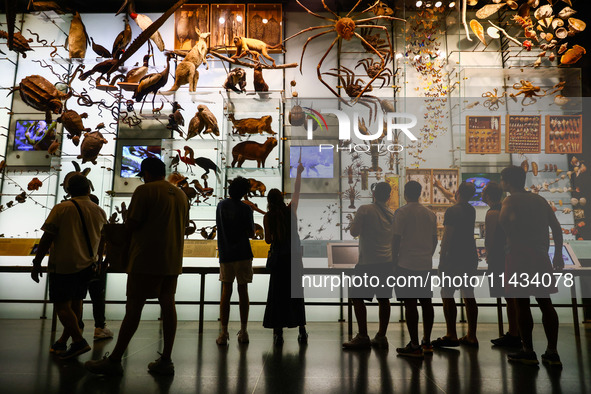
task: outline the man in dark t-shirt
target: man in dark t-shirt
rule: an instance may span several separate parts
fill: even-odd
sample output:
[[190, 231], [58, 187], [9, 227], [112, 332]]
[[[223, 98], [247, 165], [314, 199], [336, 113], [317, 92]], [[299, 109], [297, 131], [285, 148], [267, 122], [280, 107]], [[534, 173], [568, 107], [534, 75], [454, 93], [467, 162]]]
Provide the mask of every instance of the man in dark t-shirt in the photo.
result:
[[216, 220], [218, 239], [218, 247], [220, 262], [220, 280], [222, 284], [222, 293], [220, 303], [221, 332], [216, 340], [217, 345], [223, 346], [227, 345], [229, 337], [228, 324], [233, 283], [236, 278], [238, 286], [241, 328], [238, 334], [238, 343], [248, 343], [249, 339], [247, 331], [247, 325], [249, 309], [248, 284], [252, 282], [253, 273], [252, 266], [253, 255], [249, 239], [254, 237], [254, 224], [252, 207], [241, 201], [250, 189], [250, 184], [248, 180], [238, 176], [229, 186], [229, 197], [218, 204], [216, 212]]
[[[453, 278], [476, 275], [478, 260], [474, 236], [475, 216], [475, 209], [468, 203], [475, 193], [475, 187], [473, 183], [462, 182], [455, 195], [457, 203], [445, 211], [444, 222], [444, 233], [441, 245], [441, 253], [439, 267], [439, 271], [442, 276]], [[458, 287], [451, 283], [443, 281], [441, 294], [447, 331], [446, 335], [432, 342], [433, 346], [457, 346], [461, 343], [466, 345], [477, 346], [476, 328], [478, 311], [476, 302], [474, 298], [474, 290], [465, 283]], [[468, 323], [468, 334], [458, 340], [456, 326], [457, 308], [453, 297], [456, 290], [460, 290], [465, 303]]]

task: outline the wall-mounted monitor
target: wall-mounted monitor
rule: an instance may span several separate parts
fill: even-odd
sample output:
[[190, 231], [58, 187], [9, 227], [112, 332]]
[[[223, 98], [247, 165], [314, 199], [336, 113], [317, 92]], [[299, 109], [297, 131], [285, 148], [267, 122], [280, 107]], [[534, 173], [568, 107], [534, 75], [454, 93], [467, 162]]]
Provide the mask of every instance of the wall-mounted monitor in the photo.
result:
[[151, 157], [161, 159], [161, 145], [122, 145], [121, 165], [120, 176], [124, 178], [136, 177], [140, 170], [142, 161], [147, 158]]
[[9, 129], [8, 147], [6, 153], [6, 160], [7, 164], [12, 166], [43, 167], [49, 166], [51, 161], [51, 156], [47, 151], [50, 146], [55, 139], [60, 139], [58, 131], [57, 122], [47, 123], [44, 119], [43, 113], [39, 117], [35, 114], [13, 114], [11, 118]]
[[485, 207], [488, 205], [482, 201], [482, 191], [490, 181], [500, 183], [500, 174], [496, 173], [462, 173], [462, 180], [468, 182], [475, 184], [476, 192], [473, 198], [468, 202], [474, 206], [480, 206]]
[[290, 158], [289, 162], [290, 168], [289, 173], [291, 178], [295, 178], [297, 174], [297, 168], [299, 163], [301, 162], [305, 168], [302, 174], [302, 178], [312, 178], [325, 179], [334, 177], [334, 151], [331, 149], [320, 149], [319, 146], [296, 146], [292, 145], [289, 150], [290, 154]]

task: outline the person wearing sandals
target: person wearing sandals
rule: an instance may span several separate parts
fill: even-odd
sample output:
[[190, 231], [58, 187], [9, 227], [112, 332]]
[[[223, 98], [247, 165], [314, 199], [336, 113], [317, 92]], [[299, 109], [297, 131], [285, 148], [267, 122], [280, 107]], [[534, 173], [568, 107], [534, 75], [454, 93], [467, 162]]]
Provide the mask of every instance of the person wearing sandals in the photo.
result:
[[[415, 181], [408, 181], [404, 187], [404, 197], [407, 203], [396, 211], [394, 215], [392, 250], [392, 255], [398, 279], [398, 285], [395, 289], [398, 300], [404, 303], [407, 328], [410, 336], [410, 342], [403, 348], [396, 349], [399, 356], [423, 358], [425, 354], [433, 354], [433, 348], [430, 341], [434, 318], [434, 309], [432, 303], [432, 291], [429, 286], [421, 285], [427, 283], [429, 274], [432, 268], [432, 257], [437, 246], [437, 222], [436, 215], [430, 210], [422, 205], [419, 200], [422, 190], [421, 184]], [[419, 343], [418, 330], [419, 316], [417, 306], [418, 301], [421, 305], [423, 320], [423, 338]], [[404, 282], [399, 281], [404, 277]]]
[[[502, 227], [499, 222], [499, 218], [502, 206], [501, 202], [503, 191], [499, 184], [495, 182], [489, 182], [482, 192], [482, 201], [486, 203], [490, 208], [486, 213], [485, 222], [485, 239], [486, 257], [488, 268], [488, 273], [493, 275], [493, 280], [489, 282], [490, 294], [491, 298], [500, 298], [505, 296], [504, 284], [499, 281], [505, 270], [505, 257], [506, 235]], [[500, 347], [521, 347], [521, 340], [518, 329], [516, 307], [514, 298], [505, 297], [507, 306], [508, 332], [500, 337], [491, 340], [492, 345]]]
[[[91, 350], [89, 344], [83, 337], [78, 323], [82, 316], [82, 301], [86, 296], [89, 282], [93, 275], [93, 264], [97, 263], [100, 255], [99, 246], [102, 228], [107, 222], [106, 213], [89, 199], [90, 183], [84, 175], [80, 173], [69, 177], [68, 191], [72, 198], [54, 206], [42, 227], [43, 233], [34, 259], [31, 277], [37, 284], [41, 275], [41, 262], [51, 248], [48, 266], [49, 296], [54, 305], [58, 317], [64, 328], [62, 335], [50, 348], [50, 352], [56, 354], [63, 359], [70, 359]], [[68, 338], [72, 338], [71, 346], [67, 348]]]
[[[542, 313], [542, 322], [547, 341], [547, 350], [542, 356], [542, 363], [552, 366], [561, 367], [562, 365], [557, 349], [559, 322], [558, 316], [550, 298], [550, 294], [557, 293], [557, 289], [553, 281], [547, 286], [535, 286], [535, 278], [553, 277], [553, 271], [560, 271], [565, 267], [562, 254], [563, 242], [562, 229], [552, 208], [543, 197], [525, 190], [526, 173], [521, 167], [511, 166], [501, 171], [501, 187], [510, 194], [503, 202], [500, 217], [500, 222], [507, 236], [507, 252], [505, 266], [505, 292], [507, 296], [515, 298], [517, 309], [517, 320], [523, 348], [518, 352], [508, 355], [509, 361], [532, 365], [539, 365], [532, 341], [533, 321], [529, 297], [534, 296]], [[548, 253], [550, 244], [549, 237], [549, 228], [551, 229], [556, 253], [551, 262]], [[529, 286], [524, 286], [523, 282], [515, 283], [514, 278], [528, 277], [533, 283]]]
[[230, 182], [228, 189], [229, 197], [219, 203], [216, 212], [216, 221], [218, 240], [218, 246], [220, 266], [220, 275], [219, 279], [222, 283], [222, 291], [220, 303], [220, 310], [221, 330], [215, 342], [220, 346], [227, 346], [229, 338], [228, 326], [230, 310], [230, 302], [234, 280], [236, 280], [238, 289], [241, 327], [237, 334], [237, 342], [245, 344], [250, 342], [247, 327], [249, 307], [248, 283], [252, 282], [253, 275], [252, 264], [253, 255], [249, 239], [254, 237], [254, 223], [253, 214], [254, 204], [248, 204], [241, 200], [246, 196], [250, 189], [250, 184], [247, 178], [238, 177]]
[[306, 322], [304, 300], [301, 291], [291, 291], [292, 277], [301, 277], [303, 267], [300, 242], [297, 225], [297, 211], [299, 200], [302, 173], [305, 167], [300, 163], [297, 168], [297, 172], [291, 202], [286, 206], [281, 191], [277, 189], [271, 189], [267, 195], [268, 211], [264, 217], [265, 242], [271, 246], [266, 268], [270, 271], [269, 287], [263, 322], [264, 327], [273, 329], [274, 344], [280, 347], [283, 343], [283, 327], [290, 328], [299, 327], [298, 343], [306, 345], [308, 336], [305, 328]]
[[[476, 213], [474, 207], [468, 203], [475, 193], [475, 185], [464, 181], [459, 186], [455, 196], [456, 204], [446, 210], [444, 217], [444, 232], [441, 244], [439, 271], [442, 277], [446, 276], [452, 278], [476, 275], [478, 260], [474, 235], [475, 217]], [[455, 347], [461, 344], [469, 346], [478, 346], [478, 340], [476, 335], [478, 311], [477, 303], [474, 297], [474, 288], [470, 287], [468, 282], [462, 284], [466, 286], [455, 287], [453, 283], [446, 282], [441, 289], [442, 300], [447, 332], [445, 336], [437, 339], [432, 342], [433, 347]], [[460, 290], [465, 304], [468, 323], [468, 331], [466, 336], [458, 339], [456, 327], [457, 309], [454, 297], [455, 290]]]
[[[373, 203], [359, 207], [350, 229], [350, 234], [354, 237], [359, 237], [359, 257], [353, 275], [359, 277], [377, 277], [382, 286], [374, 287], [357, 287], [353, 285], [349, 288], [349, 297], [353, 304], [359, 332], [353, 339], [342, 344], [343, 349], [349, 350], [368, 349], [372, 347], [387, 349], [389, 345], [386, 334], [391, 312], [390, 301], [392, 294], [392, 288], [386, 285], [388, 276], [394, 273], [392, 257], [393, 219], [394, 214], [386, 205], [391, 193], [391, 186], [385, 182], [380, 182], [372, 185], [373, 195]], [[370, 340], [367, 328], [367, 312], [364, 300], [371, 301], [374, 297], [378, 299], [379, 309], [379, 328], [374, 338]]]
[[165, 180], [166, 166], [159, 158], [147, 158], [142, 161], [139, 177], [143, 178], [145, 184], [137, 187], [132, 196], [125, 225], [129, 235], [129, 260], [126, 294], [126, 309], [115, 347], [110, 356], [106, 354], [102, 359], [86, 361], [85, 368], [90, 372], [102, 375], [123, 375], [121, 360], [140, 323], [142, 311], [147, 300], [156, 297], [161, 308], [162, 324], [163, 350], [158, 359], [148, 364], [148, 371], [153, 374], [166, 375], [173, 375], [175, 371], [171, 357], [177, 328], [177, 318], [175, 300], [178, 278], [182, 271], [184, 237], [189, 221], [189, 203], [185, 193]]

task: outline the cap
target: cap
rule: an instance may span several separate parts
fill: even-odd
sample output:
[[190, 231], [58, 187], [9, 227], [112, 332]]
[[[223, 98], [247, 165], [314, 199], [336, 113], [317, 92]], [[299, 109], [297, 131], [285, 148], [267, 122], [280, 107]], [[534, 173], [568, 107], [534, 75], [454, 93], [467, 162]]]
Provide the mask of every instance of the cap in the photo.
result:
[[143, 160], [141, 164], [141, 168], [137, 176], [141, 177], [145, 176], [144, 175], [145, 170], [154, 176], [165, 176], [166, 172], [166, 168], [164, 163], [158, 158], [151, 157]]

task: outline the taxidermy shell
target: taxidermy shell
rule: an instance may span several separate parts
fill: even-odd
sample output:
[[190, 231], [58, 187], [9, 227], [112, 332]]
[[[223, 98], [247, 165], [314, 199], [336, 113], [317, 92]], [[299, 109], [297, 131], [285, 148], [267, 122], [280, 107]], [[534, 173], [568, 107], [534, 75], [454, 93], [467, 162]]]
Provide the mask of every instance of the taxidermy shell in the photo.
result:
[[566, 19], [572, 16], [577, 13], [577, 11], [569, 7], [565, 7], [558, 13], [558, 17], [562, 19]]
[[560, 27], [555, 30], [555, 34], [557, 38], [562, 39], [566, 38], [568, 35], [568, 34], [567, 30], [563, 27]]
[[71, 95], [71, 93], [64, 93], [57, 90], [53, 84], [43, 77], [39, 75], [30, 75], [21, 80], [20, 84], [13, 91], [19, 90], [22, 101], [26, 104], [35, 109], [46, 113], [45, 121], [50, 124], [52, 121], [51, 113], [59, 114], [62, 110], [62, 104], [61, 100], [67, 100]]
[[562, 54], [566, 51], [568, 47], [568, 43], [563, 43], [558, 50], [558, 54]]
[[586, 51], [582, 46], [576, 45], [574, 47], [568, 50], [564, 54], [561, 58], [561, 63], [564, 64], [573, 64], [579, 61], [581, 58], [586, 52]]
[[476, 12], [476, 17], [479, 19], [485, 19], [489, 17], [497, 12], [503, 7], [507, 4], [505, 3], [502, 3], [498, 4], [488, 4], [486, 5]]
[[521, 163], [521, 167], [524, 171], [525, 172], [527, 173], [529, 169], [529, 164], [527, 159], [525, 160]]
[[517, 2], [516, 1], [508, 0], [506, 2], [507, 6], [508, 6], [513, 10], [517, 10], [518, 6]]
[[30, 191], [34, 191], [39, 190], [39, 188], [43, 185], [42, 181], [39, 180], [39, 178], [35, 177], [28, 183], [27, 189]]
[[556, 18], [552, 21], [551, 25], [553, 29], [558, 29], [556, 28], [560, 27], [564, 26], [564, 21], [562, 19]]
[[85, 134], [84, 139], [81, 144], [81, 154], [77, 158], [82, 160], [82, 165], [86, 162], [92, 162], [93, 164], [97, 164], [96, 160], [102, 148], [102, 146], [108, 142], [99, 131], [96, 131]]
[[[88, 132], [92, 129], [84, 127], [82, 119], [86, 118], [88, 117], [87, 113], [79, 114], [73, 110], [67, 110], [56, 120], [63, 124], [65, 129], [68, 131], [68, 138], [73, 140], [75, 146], [78, 146], [79, 138], [83, 132]], [[74, 140], [73, 137], [78, 136], [78, 139]]]
[[469, 6], [473, 6], [477, 5], [478, 1], [479, 0], [468, 0], [467, 2]]
[[554, 103], [557, 105], [561, 106], [567, 104], [570, 100], [566, 97], [562, 95], [557, 95], [554, 99]]
[[536, 9], [535, 13], [534, 14], [535, 18], [539, 20], [542, 19], [551, 17], [553, 14], [552, 6], [550, 5], [545, 5]]
[[538, 174], [538, 164], [536, 162], [532, 162], [532, 172], [534, 176], [537, 176]]
[[89, 39], [79, 13], [75, 12], [71, 22], [67, 43], [69, 51], [69, 58], [84, 58], [86, 53], [87, 45]]
[[487, 30], [487, 33], [491, 38], [496, 39], [500, 38], [499, 30], [493, 27], [489, 27]]
[[485, 39], [483, 27], [482, 26], [477, 20], [474, 19], [470, 21], [470, 26], [472, 30], [481, 42], [486, 46], [487, 44]]
[[569, 24], [569, 27], [576, 32], [580, 32], [584, 31], [586, 27], [586, 23], [579, 19], [573, 18], [569, 18], [568, 20]]

